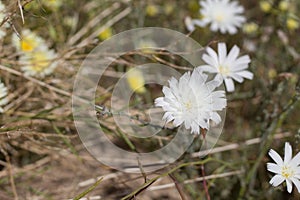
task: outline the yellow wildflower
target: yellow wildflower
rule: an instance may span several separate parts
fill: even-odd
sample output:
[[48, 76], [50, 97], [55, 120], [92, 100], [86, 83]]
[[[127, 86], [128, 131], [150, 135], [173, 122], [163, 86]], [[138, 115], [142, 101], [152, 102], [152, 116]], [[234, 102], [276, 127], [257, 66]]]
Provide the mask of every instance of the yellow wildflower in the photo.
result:
[[152, 17], [156, 16], [159, 12], [159, 10], [157, 6], [155, 5], [148, 5], [146, 8], [146, 14], [151, 17]]
[[43, 39], [38, 36], [33, 32], [27, 29], [26, 29], [22, 31], [20, 38], [15, 34], [13, 35], [12, 40], [13, 45], [19, 50], [23, 52], [32, 52], [42, 44], [45, 43]]
[[289, 30], [293, 31], [299, 28], [299, 22], [293, 18], [288, 18], [286, 22], [286, 25]]
[[251, 34], [256, 33], [258, 29], [258, 25], [256, 23], [252, 22], [248, 23], [247, 23], [243, 25], [243, 32], [247, 34]]
[[279, 5], [279, 9], [282, 11], [287, 11], [289, 9], [290, 3], [286, 0], [284, 0], [280, 2]]
[[133, 68], [126, 72], [127, 81], [130, 87], [134, 92], [139, 93], [141, 94], [146, 92], [146, 88], [144, 87], [145, 81], [142, 73], [139, 69], [135, 68]]
[[272, 5], [269, 1], [263, 0], [265, 1], [260, 1], [260, 7], [262, 11], [267, 13], [271, 11], [272, 7]]
[[109, 26], [109, 28], [107, 28], [101, 32], [98, 36], [101, 40], [105, 40], [111, 37], [112, 35], [112, 30]]

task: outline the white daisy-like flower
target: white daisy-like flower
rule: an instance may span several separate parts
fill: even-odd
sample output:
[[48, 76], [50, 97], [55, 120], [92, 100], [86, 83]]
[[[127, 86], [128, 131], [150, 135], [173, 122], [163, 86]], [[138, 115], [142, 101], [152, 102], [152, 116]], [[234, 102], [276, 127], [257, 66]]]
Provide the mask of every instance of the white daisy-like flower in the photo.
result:
[[199, 66], [202, 71], [211, 73], [215, 73], [217, 74], [215, 78], [217, 80], [224, 80], [226, 86], [227, 92], [231, 92], [235, 90], [233, 79], [234, 80], [240, 83], [243, 82], [244, 78], [249, 79], [253, 79], [253, 73], [247, 70], [248, 65], [251, 61], [249, 55], [243, 55], [245, 56], [238, 57], [240, 50], [236, 45], [233, 47], [227, 55], [227, 49], [225, 43], [218, 43], [218, 53], [209, 47], [206, 50], [207, 54], [203, 54], [202, 59], [205, 61], [206, 65]]
[[196, 68], [193, 72], [187, 72], [182, 75], [178, 80], [173, 77], [169, 80], [169, 87], [164, 86], [162, 92], [164, 93], [164, 97], [160, 97], [155, 100], [155, 105], [162, 108], [165, 112], [163, 119], [167, 123], [173, 121], [173, 125], [177, 127], [184, 123], [185, 129], [191, 129], [191, 133], [200, 133], [200, 128], [209, 129], [209, 124], [211, 120], [217, 124], [221, 122], [221, 118], [217, 111], [221, 111], [225, 108], [227, 103], [225, 96], [225, 91], [220, 90], [216, 91], [215, 90], [219, 83], [217, 83], [213, 80], [207, 82], [208, 76]]
[[285, 144], [285, 151], [284, 160], [282, 160], [282, 159], [278, 153], [272, 149], [269, 152], [270, 157], [276, 162], [274, 163], [267, 163], [267, 170], [276, 174], [270, 181], [269, 183], [275, 187], [276, 187], [285, 181], [287, 186], [287, 190], [290, 194], [292, 191], [292, 184], [293, 182], [300, 194], [300, 152], [298, 152], [296, 156], [292, 159], [292, 149], [291, 145], [287, 142]]
[[4, 105], [8, 103], [7, 95], [8, 93], [7, 94], [7, 89], [3, 83], [2, 83], [0, 79], [0, 113], [3, 113], [4, 111], [2, 107]]
[[23, 66], [22, 68], [21, 68], [25, 75], [32, 76], [34, 76], [42, 78], [52, 73], [59, 63], [55, 60], [57, 57], [56, 53], [52, 50], [48, 50], [50, 49], [46, 48], [41, 48], [32, 52], [24, 54], [20, 56], [20, 61]]
[[237, 1], [223, 0], [203, 0], [205, 1], [200, 1], [201, 8], [200, 10], [200, 14], [204, 17], [200, 20], [194, 20], [194, 23], [202, 27], [211, 24], [210, 27], [211, 31], [217, 32], [219, 29], [222, 34], [228, 32], [229, 34], [233, 34], [237, 33], [237, 28], [241, 27], [242, 25], [246, 20], [246, 18], [242, 15], [244, 11], [244, 8], [240, 5], [239, 5]]
[[46, 42], [40, 37], [33, 32], [27, 29], [24, 29], [21, 33], [21, 38], [20, 38], [15, 34], [13, 34], [12, 38], [12, 42], [16, 49], [22, 52], [28, 53], [29, 52], [35, 51], [37, 49], [41, 47], [39, 46], [45, 46], [46, 44]]

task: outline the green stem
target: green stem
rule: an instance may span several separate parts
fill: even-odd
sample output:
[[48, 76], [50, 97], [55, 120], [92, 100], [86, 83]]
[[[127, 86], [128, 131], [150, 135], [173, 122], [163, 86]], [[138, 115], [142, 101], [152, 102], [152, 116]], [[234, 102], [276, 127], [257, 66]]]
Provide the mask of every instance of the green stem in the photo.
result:
[[75, 197], [73, 200], [79, 200], [93, 190], [100, 184], [101, 181], [102, 183], [103, 178], [101, 178], [98, 180], [91, 186], [86, 190]]

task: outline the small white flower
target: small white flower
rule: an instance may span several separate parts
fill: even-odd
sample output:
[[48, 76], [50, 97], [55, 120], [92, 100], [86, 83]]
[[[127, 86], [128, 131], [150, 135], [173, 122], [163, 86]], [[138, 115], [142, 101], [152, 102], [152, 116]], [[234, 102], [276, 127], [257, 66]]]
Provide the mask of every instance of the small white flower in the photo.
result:
[[203, 0], [205, 1], [200, 1], [200, 4], [202, 8], [200, 9], [200, 13], [203, 17], [203, 19], [195, 21], [193, 22], [202, 27], [211, 24], [210, 27], [211, 31], [217, 32], [216, 31], [220, 30], [220, 32], [224, 34], [224, 33], [229, 32], [229, 34], [234, 34], [237, 32], [237, 28], [241, 27], [242, 25], [246, 20], [246, 18], [242, 15], [244, 11], [244, 8], [235, 1], [230, 2], [229, 0]]
[[214, 91], [219, 84], [214, 81], [206, 82], [208, 77], [208, 76], [196, 68], [192, 73], [188, 72], [184, 73], [177, 81], [173, 76], [169, 81], [169, 87], [164, 86], [162, 91], [165, 96], [155, 99], [155, 105], [161, 107], [165, 112], [163, 119], [167, 123], [173, 121], [173, 125], [177, 127], [184, 123], [186, 129], [191, 129], [191, 133], [200, 133], [200, 128], [209, 129], [209, 125], [210, 119], [217, 124], [221, 122], [221, 118], [217, 112], [225, 108], [226, 106], [225, 92], [220, 90]]
[[199, 66], [201, 70], [206, 72], [213, 73], [217, 73], [215, 79], [220, 80], [224, 80], [226, 87], [227, 91], [230, 92], [234, 91], [235, 87], [232, 79], [240, 83], [243, 82], [244, 78], [249, 79], [253, 79], [253, 74], [247, 70], [249, 62], [251, 61], [248, 55], [243, 56], [238, 58], [240, 50], [237, 46], [234, 46], [227, 55], [227, 49], [225, 43], [218, 43], [218, 55], [214, 50], [209, 47], [206, 50], [208, 54], [203, 54], [202, 58], [207, 65]]
[[34, 51], [39, 48], [40, 48], [41, 45], [44, 46], [46, 45], [46, 42], [40, 37], [33, 32], [27, 29], [24, 29], [21, 33], [21, 38], [20, 38], [15, 34], [13, 34], [12, 38], [12, 42], [16, 49], [22, 52], [26, 52], [25, 53]]
[[292, 184], [293, 182], [300, 194], [300, 151], [293, 159], [292, 156], [292, 149], [291, 145], [287, 142], [285, 144], [285, 151], [284, 160], [282, 160], [282, 159], [278, 153], [272, 149], [269, 152], [270, 157], [276, 162], [274, 163], [267, 163], [267, 170], [276, 174], [270, 181], [269, 183], [275, 187], [276, 187], [285, 181], [287, 186], [287, 190], [290, 194], [292, 191]]
[[2, 83], [0, 79], [0, 113], [3, 113], [4, 110], [3, 110], [2, 106], [8, 103], [7, 94], [7, 89], [3, 83]]
[[32, 76], [34, 76], [43, 78], [43, 77], [52, 73], [56, 67], [58, 63], [55, 59], [57, 58], [57, 57], [56, 53], [52, 50], [50, 50], [46, 47], [42, 48], [39, 48], [39, 49], [32, 52], [26, 53], [20, 56], [20, 61], [23, 66], [22, 68], [21, 68], [25, 75]]

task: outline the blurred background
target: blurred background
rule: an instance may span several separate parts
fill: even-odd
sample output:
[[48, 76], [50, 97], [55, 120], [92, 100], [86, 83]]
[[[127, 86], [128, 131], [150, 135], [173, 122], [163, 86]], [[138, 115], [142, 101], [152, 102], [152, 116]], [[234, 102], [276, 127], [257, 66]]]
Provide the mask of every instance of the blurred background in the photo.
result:
[[[285, 141], [289, 141], [293, 147], [294, 156], [299, 151], [300, 145], [300, 55], [299, 22], [300, 1], [294, 0], [237, 1], [245, 8], [244, 14], [246, 21], [235, 35], [213, 32], [208, 27], [198, 27], [192, 32], [188, 31], [185, 22], [186, 17], [201, 19], [199, 2], [195, 0], [121, 0], [117, 1], [111, 0], [1, 0], [5, 8], [1, 10], [3, 36], [0, 41], [0, 79], [7, 89], [7, 101], [2, 107], [4, 111], [0, 115], [0, 199], [6, 200], [13, 199], [37, 200], [42, 199], [72, 199], [91, 188], [84, 199], [175, 199], [211, 199], [215, 200], [234, 199], [300, 199], [295, 186], [292, 194], [287, 193], [284, 185], [274, 188], [268, 183], [273, 175], [266, 170], [266, 162], [272, 162], [267, 153], [270, 148], [274, 149], [282, 156]], [[229, 49], [234, 45], [240, 46], [242, 55], [248, 54], [251, 58], [250, 71], [254, 73], [254, 78], [236, 86], [235, 93], [227, 93], [228, 105], [224, 130], [215, 148], [205, 157], [200, 159], [198, 153], [202, 139], [200, 135], [184, 155], [175, 163], [161, 170], [147, 174], [126, 174], [103, 165], [92, 157], [82, 145], [73, 122], [71, 99], [74, 79], [84, 59], [92, 49], [115, 34], [134, 28], [153, 26], [167, 28], [178, 31], [191, 37], [204, 47], [209, 46], [215, 49], [218, 42], [225, 42]], [[192, 68], [187, 62], [171, 54], [151, 55], [151, 50], [137, 52], [123, 56], [110, 65], [97, 89], [96, 104], [109, 107], [113, 86], [121, 75], [142, 61], [164, 64], [173, 67], [182, 73]], [[165, 131], [161, 136], [145, 141], [128, 136], [118, 129], [109, 114], [99, 110], [99, 121], [108, 136], [116, 145], [134, 152], [147, 152], [162, 146], [172, 139], [173, 131]], [[133, 115], [139, 116], [133, 120], [147, 120], [141, 110], [150, 106], [155, 98], [162, 95], [161, 86], [148, 84], [143, 90], [134, 92], [131, 102]], [[40, 47], [39, 54], [28, 59], [26, 52]], [[143, 44], [136, 44], [138, 48], [152, 46], [151, 40]], [[105, 178], [96, 187], [90, 188], [101, 177]], [[25, 38], [20, 44], [15, 38]], [[42, 71], [46, 65], [50, 70]], [[28, 62], [35, 66], [30, 68]]]

